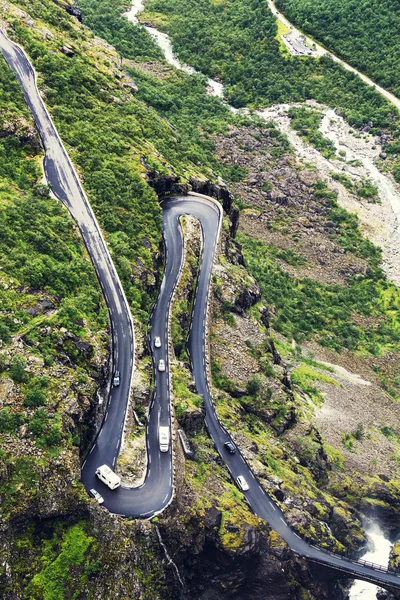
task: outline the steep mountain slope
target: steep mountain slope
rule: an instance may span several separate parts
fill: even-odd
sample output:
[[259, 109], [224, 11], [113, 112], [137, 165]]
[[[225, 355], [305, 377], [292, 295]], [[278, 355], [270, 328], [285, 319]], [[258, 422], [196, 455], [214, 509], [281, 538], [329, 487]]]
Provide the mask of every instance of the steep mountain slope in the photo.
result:
[[[207, 95], [204, 80], [169, 69], [143, 31], [118, 19], [119, 3], [81, 3], [92, 10], [90, 24], [118, 47], [118, 52], [69, 15], [75, 6], [48, 1], [11, 3], [1, 12], [2, 26], [27, 49], [39, 74], [39, 86], [101, 223], [137, 322], [138, 366], [142, 381], [135, 391], [136, 411], [143, 423], [151, 392], [151, 367], [145, 341], [146, 324], [162, 269], [159, 194], [190, 187], [224, 197], [227, 216], [213, 283], [211, 363], [215, 397], [222, 420], [234, 433], [264, 486], [276, 497], [299, 532], [337, 551], [354, 550], [364, 542], [359, 510], [380, 506], [391, 528], [392, 504], [398, 499], [398, 419], [395, 401], [381, 389], [389, 381], [391, 395], [398, 397], [398, 289], [388, 283], [379, 268], [380, 252], [361, 236], [356, 219], [338, 208], [334, 194], [307, 165], [301, 164], [275, 125], [232, 114], [223, 104]], [[2, 586], [6, 598], [182, 598], [336, 598], [345, 597], [333, 573], [322, 573], [296, 558], [267, 526], [252, 515], [213, 448], [204, 428], [201, 400], [193, 388], [183, 340], [188, 329], [200, 246], [196, 226], [188, 227], [188, 261], [174, 309], [173, 339], [176, 355], [173, 380], [177, 416], [195, 451], [195, 460], [186, 461], [177, 446], [177, 496], [168, 511], [157, 520], [161, 534], [185, 581], [185, 592], [159, 544], [155, 524], [122, 521], [106, 513], [87, 497], [79, 481], [79, 449], [82, 455], [102, 413], [96, 392], [103, 393], [107, 376], [108, 338], [106, 311], [88, 258], [68, 214], [39, 183], [42, 152], [19, 89], [2, 60], [1, 137], [3, 162], [1, 215], [5, 232], [2, 298], [7, 326], [2, 328], [0, 403], [2, 529]], [[319, 359], [356, 369], [373, 384], [368, 406], [375, 404], [381, 422], [366, 421], [361, 433], [328, 427], [329, 445], [314, 423], [325, 398], [333, 403], [338, 387], [362, 410], [363, 394], [345, 385]], [[367, 447], [386, 451], [393, 476], [389, 478], [382, 461], [374, 463]], [[135, 424], [130, 437], [134, 441], [144, 435], [144, 427]], [[314, 356], [301, 352], [303, 342], [313, 344]], [[231, 193], [215, 184], [223, 176]], [[389, 435], [385, 419], [392, 412]]]

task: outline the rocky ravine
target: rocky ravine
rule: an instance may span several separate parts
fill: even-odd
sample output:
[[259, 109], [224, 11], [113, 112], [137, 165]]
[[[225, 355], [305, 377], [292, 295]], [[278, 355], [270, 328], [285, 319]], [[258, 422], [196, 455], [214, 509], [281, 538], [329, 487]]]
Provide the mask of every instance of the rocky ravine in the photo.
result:
[[[366, 132], [358, 133], [352, 128], [332, 109], [319, 105], [312, 100], [305, 104], [316, 109], [323, 115], [320, 130], [323, 135], [334, 143], [337, 151], [337, 159], [325, 159], [319, 151], [309, 145], [291, 128], [288, 113], [290, 106], [301, 106], [285, 104], [273, 106], [261, 112], [263, 118], [273, 120], [287, 136], [299, 159], [315, 168], [319, 176], [329, 181], [329, 185], [337, 192], [339, 204], [348, 211], [357, 214], [362, 231], [371, 241], [382, 249], [382, 265], [389, 279], [397, 285], [400, 285], [400, 234], [399, 230], [400, 210], [400, 188], [388, 174], [379, 169], [376, 163], [383, 156], [381, 139]], [[378, 187], [380, 203], [371, 203], [358, 198], [332, 177], [333, 173], [345, 174], [355, 181], [370, 180]]]

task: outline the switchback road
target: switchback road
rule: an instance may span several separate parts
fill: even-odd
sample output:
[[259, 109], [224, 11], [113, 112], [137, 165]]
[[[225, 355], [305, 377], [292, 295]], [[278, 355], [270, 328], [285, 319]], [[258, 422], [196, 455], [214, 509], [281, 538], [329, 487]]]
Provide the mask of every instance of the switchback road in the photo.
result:
[[[134, 334], [131, 314], [119, 279], [99, 227], [73, 167], [37, 89], [35, 73], [23, 50], [9, 40], [0, 29], [0, 47], [8, 63], [15, 73], [23, 89], [26, 101], [33, 115], [46, 151], [45, 173], [54, 193], [68, 208], [79, 227], [98, 276], [109, 310], [112, 333], [114, 367], [121, 372], [121, 385], [110, 391], [105, 420], [86, 460], [82, 466], [82, 480], [87, 490], [95, 486], [105, 498], [105, 505], [111, 512], [132, 517], [152, 517], [168, 505], [173, 495], [173, 469], [171, 448], [166, 453], [160, 453], [158, 441], [159, 424], [171, 427], [170, 393], [168, 351], [168, 318], [171, 299], [181, 266], [183, 243], [179, 225], [179, 216], [188, 213], [198, 218], [202, 226], [203, 250], [188, 345], [196, 386], [204, 401], [207, 428], [219, 453], [224, 459], [233, 478], [244, 475], [250, 488], [244, 493], [251, 509], [277, 531], [295, 552], [312, 560], [377, 584], [400, 589], [400, 579], [396, 574], [324, 551], [301, 539], [289, 526], [282, 511], [266, 493], [238, 450], [234, 455], [228, 454], [223, 444], [232, 439], [219, 421], [208, 386], [206, 363], [206, 321], [209, 289], [216, 244], [221, 224], [222, 209], [213, 199], [197, 195], [165, 199], [162, 204], [163, 209], [164, 237], [167, 252], [165, 270], [159, 297], [151, 318], [151, 342], [155, 367], [162, 357], [166, 363], [166, 372], [160, 372], [155, 368], [155, 389], [147, 429], [148, 468], [144, 484], [137, 488], [120, 487], [112, 492], [95, 477], [95, 468], [105, 463], [114, 468], [121, 445], [127, 408], [130, 395], [134, 353]], [[161, 337], [161, 348], [154, 349], [154, 336]]]

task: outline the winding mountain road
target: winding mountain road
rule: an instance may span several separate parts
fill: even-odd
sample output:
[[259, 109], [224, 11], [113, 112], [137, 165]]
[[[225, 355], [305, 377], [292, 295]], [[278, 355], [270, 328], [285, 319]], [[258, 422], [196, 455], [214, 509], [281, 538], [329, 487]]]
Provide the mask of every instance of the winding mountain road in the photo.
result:
[[[114, 468], [123, 440], [123, 431], [131, 389], [134, 354], [134, 332], [131, 314], [119, 279], [100, 229], [71, 162], [39, 93], [33, 68], [23, 50], [10, 41], [0, 29], [0, 47], [6, 60], [15, 73], [23, 89], [26, 101], [33, 115], [46, 151], [45, 172], [54, 194], [65, 204], [78, 224], [101, 285], [109, 310], [112, 332], [114, 368], [121, 372], [121, 385], [110, 390], [106, 414], [99, 433], [82, 467], [82, 480], [87, 490], [95, 486], [104, 497], [106, 506], [111, 512], [126, 516], [150, 518], [165, 508], [173, 497], [173, 469], [171, 448], [166, 454], [159, 451], [158, 428], [160, 424], [171, 427], [170, 389], [168, 354], [168, 322], [171, 299], [181, 266], [183, 246], [178, 218], [183, 214], [191, 214], [200, 220], [203, 236], [203, 250], [188, 345], [196, 387], [203, 398], [206, 414], [206, 425], [218, 451], [225, 461], [232, 476], [244, 475], [250, 487], [245, 495], [250, 508], [284, 538], [293, 551], [314, 561], [377, 584], [400, 589], [400, 577], [390, 572], [323, 551], [300, 538], [289, 526], [282, 511], [261, 487], [239, 450], [233, 455], [227, 453], [223, 444], [232, 439], [219, 421], [208, 386], [206, 363], [206, 321], [209, 289], [215, 250], [222, 221], [222, 208], [213, 199], [196, 194], [165, 199], [162, 203], [163, 213], [163, 231], [167, 254], [165, 271], [159, 297], [151, 318], [151, 341], [155, 366], [162, 357], [166, 362], [166, 371], [162, 373], [155, 369], [155, 388], [147, 428], [148, 465], [146, 478], [142, 486], [135, 488], [121, 487], [112, 492], [95, 477], [95, 468], [105, 463]], [[154, 336], [160, 336], [162, 344], [160, 349], [154, 349]]]

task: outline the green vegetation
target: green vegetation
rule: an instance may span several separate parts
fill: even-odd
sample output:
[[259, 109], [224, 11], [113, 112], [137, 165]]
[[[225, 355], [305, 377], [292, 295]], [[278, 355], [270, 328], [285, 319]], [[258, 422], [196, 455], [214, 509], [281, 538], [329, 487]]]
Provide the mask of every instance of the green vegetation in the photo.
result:
[[369, 0], [342, 0], [338, 2], [334, 0], [276, 0], [276, 6], [282, 10], [290, 20], [327, 47], [362, 72], [368, 75], [375, 81], [385, 88], [400, 96], [400, 88], [398, 76], [398, 65], [400, 58], [400, 32], [397, 26], [398, 10], [398, 4], [396, 0], [378, 0], [373, 2]]
[[259, 393], [261, 389], [261, 380], [259, 376], [258, 375], [254, 375], [247, 381], [246, 391], [248, 395], [256, 397]]
[[285, 249], [281, 249], [271, 244], [269, 247], [271, 256], [277, 259], [279, 259], [290, 265], [294, 267], [298, 267], [306, 265], [306, 259], [300, 254], [289, 248]]
[[335, 369], [332, 367], [304, 356], [301, 356], [301, 362], [313, 367], [317, 367], [319, 369], [333, 373], [335, 373]]
[[96, 34], [109, 42], [124, 57], [129, 59], [142, 60], [157, 59], [161, 58], [161, 52], [151, 39], [142, 26], [129, 22], [121, 13], [129, 8], [130, 3], [119, 0], [79, 0], [79, 7], [82, 11], [83, 23], [93, 30]]
[[188, 361], [188, 357], [186, 349], [186, 343], [188, 338], [198, 273], [200, 259], [201, 243], [201, 230], [198, 223], [194, 226], [196, 227], [191, 238], [187, 240], [186, 231], [186, 216], [181, 216], [180, 221], [183, 236], [185, 240], [185, 262], [183, 264], [179, 282], [175, 291], [175, 296], [171, 314], [171, 334], [175, 354], [178, 359]]
[[249, 525], [259, 529], [262, 525], [260, 520], [256, 516], [249, 512], [243, 496], [232, 484], [222, 495], [219, 500], [218, 509], [222, 512], [222, 516], [219, 531], [223, 547], [230, 552], [240, 551], [246, 544], [246, 532]]
[[[51, 40], [46, 40], [35, 30], [19, 24], [15, 26], [16, 39], [26, 48], [40, 76], [40, 84], [46, 86], [46, 100], [61, 136], [85, 180], [85, 189], [108, 239], [111, 251], [135, 316], [143, 323], [147, 322], [151, 299], [148, 287], [143, 283], [154, 268], [153, 258], [160, 241], [160, 209], [155, 194], [141, 175], [145, 164], [165, 176], [173, 171], [185, 179], [208, 170], [199, 165], [216, 162], [212, 155], [213, 144], [205, 133], [197, 130], [199, 118], [206, 128], [216, 130], [216, 125], [211, 114], [217, 115], [220, 128], [226, 127], [228, 111], [214, 99], [205, 100], [202, 117], [193, 118], [206, 95], [204, 82], [183, 74], [171, 75], [171, 81], [161, 84], [146, 75], [140, 83], [144, 101], [152, 97], [154, 105], [162, 105], [165, 113], [182, 113], [178, 120], [187, 123], [182, 135], [141, 101], [133, 96], [130, 89], [131, 81], [117, 68], [110, 63], [110, 55], [101, 54], [101, 47], [87, 46], [91, 39], [82, 39], [79, 45], [74, 42], [80, 28], [72, 19], [66, 29], [72, 36], [68, 37], [56, 30]], [[29, 12], [35, 20], [47, 16], [48, 3], [29, 2]], [[61, 43], [69, 43], [74, 47], [75, 55], [72, 59], [58, 50]], [[51, 3], [51, 10], [65, 20], [65, 12]], [[38, 277], [41, 271], [35, 268], [31, 277]], [[191, 93], [181, 94], [184, 84]], [[116, 52], [113, 59], [119, 62]]]
[[263, 105], [276, 102], [301, 101], [312, 98], [340, 109], [354, 126], [360, 126], [369, 120], [377, 126], [388, 126], [393, 111], [382, 97], [327, 56], [317, 60], [306, 57], [289, 57], [280, 52], [280, 43], [276, 38], [277, 30], [276, 19], [265, 2], [261, 3], [257, 0], [227, 0], [221, 3], [210, 0], [150, 0], [146, 5], [146, 21], [161, 13], [164, 17], [163, 26], [168, 32], [180, 58], [209, 76], [222, 78], [225, 84], [229, 101], [236, 106]]
[[0, 412], [0, 433], [15, 433], [20, 426], [23, 422], [23, 418], [21, 414], [12, 412], [9, 407], [4, 407]]
[[[140, 65], [134, 66], [126, 61], [126, 67], [138, 86], [137, 97], [147, 105], [153, 108], [175, 128], [176, 138], [172, 149], [169, 140], [162, 146], [162, 150], [171, 162], [181, 162], [184, 157], [196, 165], [206, 165], [217, 171], [228, 181], [239, 181], [247, 174], [241, 166], [225, 166], [218, 164], [213, 154], [214, 144], [211, 134], [224, 132], [231, 123], [247, 122], [247, 117], [236, 117], [216, 98], [206, 94], [206, 78], [202, 76], [189, 76], [181, 71], [172, 69], [160, 78], [141, 70]], [[124, 59], [135, 59], [140, 62], [142, 57], [135, 43], [137, 32], [143, 29], [129, 22], [119, 13], [127, 7], [119, 1], [103, 0], [99, 2], [92, 0], [83, 0], [79, 3], [84, 19], [94, 32], [116, 46]], [[153, 57], [161, 58], [160, 50], [155, 46], [147, 32], [143, 32], [153, 49]], [[127, 39], [134, 41], [129, 48], [125, 46]], [[118, 39], [122, 38], [122, 44], [114, 43], [118, 32]]]
[[307, 142], [321, 152], [322, 155], [326, 158], [331, 158], [336, 157], [336, 149], [334, 143], [328, 139], [324, 137], [318, 129], [323, 115], [317, 111], [305, 106], [301, 107], [291, 107], [288, 114], [291, 120], [292, 127], [298, 132], [300, 136], [305, 138]]
[[366, 179], [363, 179], [360, 184], [357, 190], [357, 194], [360, 198], [368, 200], [370, 202], [378, 202], [378, 188], [370, 181]]
[[[96, 538], [91, 534], [92, 522], [88, 520], [70, 521], [59, 519], [43, 519], [27, 525], [17, 531], [13, 540], [13, 589], [8, 579], [4, 582], [3, 593], [17, 593], [23, 599], [58, 600], [81, 597], [92, 598], [96, 593], [96, 579], [106, 570], [108, 579], [115, 574], [115, 562], [120, 561], [121, 539], [118, 540], [118, 547], [109, 537], [106, 549], [98, 539], [102, 535], [101, 528], [96, 531]], [[155, 592], [160, 590], [164, 584], [163, 577], [151, 548], [145, 547], [141, 544], [143, 561], [132, 562], [130, 574], [136, 582], [141, 581], [153, 599], [161, 597]], [[136, 542], [140, 544], [142, 540], [133, 537], [132, 541], [123, 536], [123, 545], [130, 545], [129, 551]], [[157, 575], [160, 581], [154, 581]]]
[[44, 406], [46, 403], [46, 395], [44, 391], [39, 387], [34, 386], [25, 394], [24, 405], [27, 407], [35, 407]]
[[195, 392], [192, 385], [191, 376], [188, 370], [179, 365], [174, 364], [172, 368], [172, 384], [176, 414], [178, 418], [186, 411], [201, 408], [203, 403], [201, 396]]
[[43, 543], [42, 554], [42, 570], [34, 576], [28, 587], [30, 593], [37, 597], [40, 595], [45, 600], [59, 600], [66, 597], [66, 589], [79, 585], [79, 587], [76, 592], [84, 586], [84, 578], [79, 581], [70, 581], [76, 579], [70, 575], [82, 564], [85, 559], [86, 552], [94, 541], [94, 538], [87, 535], [84, 527], [84, 523], [77, 523], [64, 532], [60, 541], [58, 534], [54, 534], [52, 538]]
[[379, 248], [375, 246], [367, 239], [362, 236], [358, 227], [358, 219], [356, 215], [348, 212], [337, 204], [337, 197], [335, 192], [330, 191], [324, 181], [318, 180], [315, 186], [314, 194], [315, 198], [330, 207], [328, 217], [335, 225], [339, 229], [338, 233], [331, 233], [330, 237], [340, 245], [347, 252], [351, 252], [358, 256], [367, 260], [371, 268], [375, 271], [378, 276], [384, 278], [379, 268], [381, 261], [381, 252]]
[[332, 174], [332, 178], [337, 181], [338, 181], [345, 187], [349, 190], [353, 189], [354, 185], [351, 179], [346, 175], [342, 173], [336, 173], [336, 172]]
[[318, 371], [306, 364], [302, 364], [291, 372], [291, 378], [292, 382], [298, 385], [317, 402], [323, 401], [323, 397], [314, 383], [321, 382], [336, 386], [338, 385], [337, 380], [325, 374]]
[[213, 153], [215, 145], [212, 134], [225, 132], [230, 124], [249, 120], [245, 118], [235, 118], [219, 99], [206, 94], [206, 81], [204, 77], [198, 76], [189, 76], [181, 71], [173, 70], [161, 80], [144, 73], [138, 69], [127, 68], [139, 87], [137, 96], [147, 105], [152, 107], [176, 129], [177, 143], [174, 150], [176, 154], [173, 160], [181, 160], [185, 157], [196, 165], [205, 165], [217, 171], [229, 181], [240, 181], [246, 173], [239, 167], [224, 167], [217, 162]]
[[351, 452], [355, 452], [356, 450], [355, 446], [355, 442], [363, 440], [366, 435], [363, 425], [359, 423], [354, 431], [348, 432], [342, 434], [342, 444], [347, 450]]
[[[24, 383], [27, 381], [28, 377], [26, 370], [26, 361], [21, 355], [17, 355], [12, 358], [10, 369], [10, 374], [13, 380], [18, 383]], [[4, 336], [3, 341], [5, 342], [9, 341], [9, 337], [8, 331]]]
[[[346, 247], [363, 255], [370, 253], [369, 262], [370, 266], [366, 274], [350, 278], [347, 285], [327, 285], [314, 280], [293, 277], [279, 267], [272, 258], [269, 247], [240, 233], [238, 239], [243, 246], [243, 252], [248, 269], [260, 284], [264, 302], [274, 305], [276, 310], [271, 325], [285, 336], [300, 341], [315, 335], [321, 344], [339, 351], [344, 347], [356, 351], [378, 355], [390, 349], [398, 349], [400, 340], [400, 327], [396, 307], [400, 302], [400, 296], [398, 288], [388, 282], [377, 265], [378, 259], [373, 247], [367, 247], [357, 231], [355, 218], [337, 208], [333, 208], [336, 220], [341, 223], [341, 232], [337, 237]], [[355, 315], [375, 317], [375, 324], [361, 325]]]

